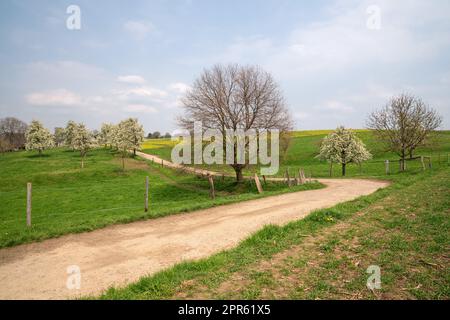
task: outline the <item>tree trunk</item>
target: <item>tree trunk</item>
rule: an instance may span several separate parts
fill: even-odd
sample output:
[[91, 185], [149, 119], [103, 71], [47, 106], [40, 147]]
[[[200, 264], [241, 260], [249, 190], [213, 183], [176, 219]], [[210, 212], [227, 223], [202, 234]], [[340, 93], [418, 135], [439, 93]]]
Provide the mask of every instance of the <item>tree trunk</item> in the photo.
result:
[[85, 168], [84, 167], [84, 158], [82, 155], [81, 160], [81, 169]]
[[133, 149], [133, 155], [136, 156], [136, 149]]
[[42, 149], [39, 149], [38, 152], [39, 152], [39, 156], [43, 155], [42, 154]]
[[125, 170], [125, 158], [122, 154], [122, 169]]
[[242, 168], [238, 167], [233, 169], [235, 169], [236, 177], [236, 179], [238, 183], [242, 182], [243, 180]]
[[401, 158], [400, 163], [401, 163], [400, 166], [400, 170], [401, 172], [405, 171], [405, 162], [406, 154], [405, 150], [402, 150]]
[[345, 176], [346, 174], [346, 163], [342, 163], [342, 176]]

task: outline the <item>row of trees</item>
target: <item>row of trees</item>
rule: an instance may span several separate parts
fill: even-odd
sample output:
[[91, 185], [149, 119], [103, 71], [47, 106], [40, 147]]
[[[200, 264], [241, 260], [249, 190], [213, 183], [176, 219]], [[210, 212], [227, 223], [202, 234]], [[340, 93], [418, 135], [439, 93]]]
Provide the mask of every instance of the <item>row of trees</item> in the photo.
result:
[[[194, 121], [201, 121], [204, 128], [220, 130], [225, 137], [225, 129], [259, 130], [278, 129], [283, 137], [290, 137], [282, 134], [288, 132], [292, 129], [292, 121], [280, 88], [271, 75], [256, 66], [243, 66], [233, 65], [217, 65], [203, 72], [183, 98], [182, 103], [184, 114], [178, 120], [180, 127], [192, 131]], [[376, 111], [370, 115], [367, 127], [375, 132], [377, 138], [386, 145], [386, 151], [396, 152], [400, 157], [403, 171], [406, 157], [413, 158], [415, 149], [420, 146], [426, 144], [431, 133], [441, 125], [442, 119], [435, 110], [429, 107], [420, 99], [409, 95], [404, 94], [393, 98], [383, 109]], [[342, 172], [345, 176], [347, 163], [360, 163], [371, 158], [371, 154], [353, 132], [341, 127], [327, 137], [323, 141], [318, 158], [342, 165]], [[238, 163], [235, 152], [234, 164], [230, 164], [235, 171], [237, 180], [242, 181], [242, 171], [248, 164]], [[289, 138], [283, 144], [289, 145]], [[246, 142], [246, 148], [250, 147]]]
[[[391, 99], [390, 103], [383, 108], [374, 112], [369, 116], [368, 123], [368, 128], [374, 132], [379, 141], [385, 145], [385, 151], [389, 151], [397, 153], [400, 157], [400, 170], [405, 171], [405, 162], [408, 156], [413, 160], [415, 150], [420, 146], [429, 145], [431, 133], [437, 129], [442, 123], [442, 117], [433, 109], [429, 107], [420, 99], [410, 95], [403, 94]], [[363, 143], [353, 132], [340, 126], [338, 129], [324, 138], [321, 145], [319, 154], [316, 158], [330, 162], [331, 164], [338, 163], [342, 165], [342, 175], [345, 176], [346, 172], [346, 165], [350, 163], [355, 163], [360, 164], [364, 161], [371, 159], [372, 156]]]
[[66, 146], [80, 153], [81, 163], [81, 167], [84, 168], [84, 160], [89, 150], [102, 145], [113, 148], [121, 153], [123, 169], [125, 166], [125, 158], [131, 149], [135, 155], [144, 139], [144, 131], [142, 125], [139, 124], [137, 119], [130, 118], [120, 122], [116, 125], [110, 124], [103, 124], [100, 132], [95, 130], [91, 131], [82, 123], [77, 123], [73, 121], [69, 121], [65, 128], [56, 128], [53, 135], [45, 128], [41, 122], [33, 120], [25, 132], [25, 146], [27, 150], [37, 150], [41, 155], [44, 150], [57, 146]]
[[[192, 132], [194, 122], [200, 121], [205, 129], [218, 129], [225, 138], [227, 129], [260, 130], [279, 129], [282, 145], [287, 147], [289, 143], [289, 133], [292, 129], [292, 119], [287, 107], [281, 90], [272, 76], [257, 66], [217, 65], [212, 68], [204, 71], [187, 92], [182, 100], [184, 112], [178, 119], [179, 126]], [[396, 152], [400, 157], [403, 170], [406, 157], [413, 158], [416, 148], [426, 143], [429, 135], [441, 125], [442, 119], [436, 112], [419, 99], [409, 95], [402, 95], [392, 99], [386, 107], [371, 114], [368, 121], [368, 128], [373, 130], [378, 138], [386, 145], [386, 150]], [[103, 124], [100, 133], [86, 132], [86, 128], [69, 121], [67, 128], [55, 130], [52, 142], [58, 145], [65, 144], [80, 152], [82, 156], [93, 140], [98, 144], [114, 147], [122, 153], [123, 165], [126, 154], [132, 149], [135, 155], [144, 137], [143, 129], [136, 120], [131, 118], [116, 124]], [[340, 128], [324, 140], [318, 157], [333, 163], [341, 163], [344, 176], [347, 163], [358, 163], [370, 159], [371, 155], [365, 148], [364, 144], [350, 131]], [[37, 148], [41, 153], [52, 135], [36, 124], [29, 131], [27, 138], [27, 148]], [[242, 171], [248, 164], [239, 162], [235, 151], [232, 165], [238, 181], [243, 180]], [[153, 132], [151, 138], [161, 137], [159, 132]], [[237, 149], [238, 141], [234, 141], [234, 149]], [[247, 140], [245, 146], [248, 151], [249, 145]]]
[[103, 123], [99, 135], [99, 142], [106, 147], [114, 148], [120, 152], [122, 157], [122, 165], [125, 169], [125, 158], [131, 149], [135, 157], [136, 151], [139, 150], [144, 138], [145, 133], [142, 124], [141, 126], [136, 118], [128, 118], [115, 125], [110, 123]]
[[164, 138], [168, 139], [171, 138], [171, 134], [169, 133], [168, 132], [163, 135], [158, 131], [154, 131], [156, 132], [150, 133], [152, 132], [148, 133], [147, 138], [150, 139], [155, 139]]

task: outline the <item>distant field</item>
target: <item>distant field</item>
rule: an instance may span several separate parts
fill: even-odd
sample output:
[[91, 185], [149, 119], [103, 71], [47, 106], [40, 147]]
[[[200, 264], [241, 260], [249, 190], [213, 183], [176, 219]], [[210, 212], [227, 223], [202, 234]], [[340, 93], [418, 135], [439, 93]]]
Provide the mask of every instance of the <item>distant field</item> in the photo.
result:
[[[209, 207], [216, 205], [261, 197], [253, 183], [247, 182], [237, 189], [233, 179], [227, 177], [223, 183], [221, 179], [216, 180], [215, 185], [217, 192], [217, 200], [211, 200], [209, 194], [209, 184], [207, 180], [160, 167], [138, 159], [127, 159], [125, 172], [122, 172], [120, 159], [110, 150], [100, 149], [89, 152], [84, 169], [80, 170], [80, 162], [78, 153], [69, 150], [58, 149], [47, 151], [40, 157], [34, 152], [15, 152], [0, 155], [0, 247], [10, 246], [26, 242], [52, 237], [66, 233], [88, 231], [112, 224], [157, 217], [175, 213]], [[282, 192], [318, 188], [320, 184], [313, 184], [288, 189], [284, 184], [268, 183], [265, 187], [265, 196]], [[32, 228], [26, 228], [26, 182], [33, 182], [33, 192]], [[145, 176], [150, 177], [150, 209], [148, 214], [143, 212]]]
[[[306, 172], [314, 177], [329, 177], [329, 165], [316, 159], [321, 141], [331, 130], [313, 130], [311, 131], [293, 131], [291, 143], [287, 152], [281, 161], [280, 169], [278, 175], [282, 176], [288, 168], [292, 174], [300, 168], [304, 168]], [[399, 158], [396, 154], [384, 151], [384, 146], [379, 144], [371, 131], [362, 129], [356, 129], [357, 134], [363, 141], [368, 149], [373, 155], [373, 159], [364, 163], [360, 169], [357, 165], [349, 165], [347, 169], [347, 176], [352, 177], [377, 177], [384, 176], [384, 160], [391, 160], [391, 174], [397, 174], [399, 167], [397, 159]], [[447, 165], [447, 155], [450, 154], [450, 131], [439, 131], [434, 138], [435, 143], [433, 146], [420, 148], [416, 151], [416, 155], [432, 156], [433, 165]], [[147, 153], [159, 156], [169, 161], [171, 157], [171, 148], [177, 143], [166, 139], [149, 139], [143, 145], [143, 151]], [[408, 162], [408, 170], [415, 171], [421, 171], [421, 164], [419, 160]], [[207, 167], [214, 170], [229, 172], [233, 172], [232, 168], [228, 166], [213, 165]], [[340, 177], [340, 167], [335, 164], [333, 170], [333, 177]], [[250, 175], [255, 169], [251, 168], [245, 172]]]

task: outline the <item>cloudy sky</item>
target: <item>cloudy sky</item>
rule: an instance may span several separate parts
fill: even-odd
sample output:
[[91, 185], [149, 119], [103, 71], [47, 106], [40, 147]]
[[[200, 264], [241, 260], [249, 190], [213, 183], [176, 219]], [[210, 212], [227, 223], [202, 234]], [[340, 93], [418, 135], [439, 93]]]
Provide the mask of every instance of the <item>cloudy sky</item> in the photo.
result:
[[[419, 96], [444, 116], [443, 129], [450, 129], [450, 0], [327, 1], [211, 0], [87, 1], [1, 0], [0, 7], [0, 117], [14, 116], [27, 121], [39, 118], [47, 127], [64, 126], [68, 119], [85, 122], [90, 128], [98, 128], [102, 122], [115, 122], [129, 116], [138, 117], [148, 131], [173, 131], [176, 127], [174, 117], [181, 112], [179, 99], [203, 69], [219, 63], [259, 64], [273, 75], [282, 88], [298, 129], [323, 129], [344, 125], [355, 128], [363, 128], [368, 113], [385, 104], [391, 96], [404, 92]], [[81, 30], [67, 29], [67, 7], [77, 5], [81, 11]]]

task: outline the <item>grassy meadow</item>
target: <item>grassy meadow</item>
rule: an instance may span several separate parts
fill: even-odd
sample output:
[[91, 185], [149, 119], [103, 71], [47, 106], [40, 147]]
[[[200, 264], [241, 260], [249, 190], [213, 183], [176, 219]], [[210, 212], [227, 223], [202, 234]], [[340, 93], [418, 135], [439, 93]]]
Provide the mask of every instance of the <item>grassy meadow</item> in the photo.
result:
[[[140, 159], [127, 159], [126, 170], [122, 171], [120, 157], [109, 149], [98, 149], [89, 152], [86, 160], [84, 169], [80, 169], [80, 158], [78, 152], [62, 149], [46, 150], [41, 157], [33, 152], [19, 152], [0, 154], [0, 181], [0, 247], [13, 246], [21, 243], [44, 239], [68, 233], [88, 231], [117, 223], [125, 223], [142, 219], [154, 218], [170, 214], [183, 212], [290, 191], [296, 191], [322, 187], [318, 182], [289, 189], [284, 184], [269, 182], [265, 187], [264, 195], [258, 195], [255, 184], [247, 180], [242, 186], [237, 186], [232, 178], [215, 179], [216, 200], [210, 199], [208, 180], [161, 167]], [[26, 227], [26, 182], [32, 182], [33, 187], [32, 200], [32, 228]], [[145, 176], [150, 179], [149, 212], [144, 212]]]

